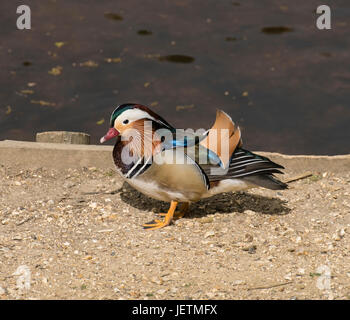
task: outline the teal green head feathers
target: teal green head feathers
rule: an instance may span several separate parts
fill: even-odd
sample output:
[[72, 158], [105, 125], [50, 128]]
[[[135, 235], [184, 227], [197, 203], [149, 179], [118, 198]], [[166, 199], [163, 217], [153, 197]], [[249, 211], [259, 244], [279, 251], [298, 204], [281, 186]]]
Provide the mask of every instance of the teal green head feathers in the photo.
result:
[[112, 127], [114, 126], [114, 122], [119, 115], [125, 111], [133, 108], [137, 104], [128, 103], [120, 105], [112, 112], [110, 120], [110, 127]]
[[102, 143], [115, 137], [123, 133], [127, 129], [131, 128], [136, 127], [143, 121], [150, 121], [154, 123], [156, 128], [166, 128], [169, 130], [174, 131], [175, 129], [164, 119], [155, 113], [145, 106], [138, 104], [131, 103], [127, 103], [118, 106], [112, 113], [110, 120], [110, 128], [106, 135], [101, 138], [100, 142]]

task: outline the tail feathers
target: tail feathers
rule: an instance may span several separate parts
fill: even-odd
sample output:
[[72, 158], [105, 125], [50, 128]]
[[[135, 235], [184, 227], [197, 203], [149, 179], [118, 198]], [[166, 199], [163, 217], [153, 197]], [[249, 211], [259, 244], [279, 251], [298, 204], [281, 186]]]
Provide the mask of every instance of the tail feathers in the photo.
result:
[[255, 175], [249, 176], [242, 178], [246, 181], [255, 185], [269, 189], [276, 190], [283, 190], [288, 188], [288, 184], [284, 183], [276, 178], [271, 174], [263, 174], [259, 175]]

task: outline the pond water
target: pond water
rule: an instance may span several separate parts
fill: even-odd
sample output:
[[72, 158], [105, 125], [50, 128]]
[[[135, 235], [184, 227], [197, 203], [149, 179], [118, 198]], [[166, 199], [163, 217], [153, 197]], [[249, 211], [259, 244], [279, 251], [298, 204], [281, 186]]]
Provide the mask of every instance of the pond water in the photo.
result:
[[92, 143], [97, 144], [100, 137], [107, 131], [110, 114], [117, 105], [128, 102], [140, 103], [148, 106], [178, 128], [207, 128], [212, 125], [217, 107], [225, 110], [242, 129], [245, 148], [291, 154], [350, 154], [350, 2], [346, 0], [333, 0], [330, 4], [332, 11], [332, 30], [317, 30], [316, 25], [318, 1], [256, 0], [231, 1], [227, 0], [183, 0], [73, 1], [66, 0], [24, 1], [32, 10], [32, 30], [16, 30], [16, 1], [4, 0], [0, 5], [0, 139], [35, 140], [35, 132], [55, 130], [82, 131], [92, 135]]

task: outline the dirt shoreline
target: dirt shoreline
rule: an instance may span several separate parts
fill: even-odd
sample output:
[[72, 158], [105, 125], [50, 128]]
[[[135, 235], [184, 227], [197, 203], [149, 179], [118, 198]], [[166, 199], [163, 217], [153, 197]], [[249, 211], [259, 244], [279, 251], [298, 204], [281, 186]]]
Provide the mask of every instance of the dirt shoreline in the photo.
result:
[[[308, 172], [313, 175], [290, 183], [288, 190], [278, 192], [256, 188], [246, 192], [224, 194], [192, 205], [187, 215], [170, 226], [161, 230], [149, 231], [141, 229], [141, 224], [152, 220], [158, 213], [167, 210], [167, 204], [147, 198], [121, 182], [114, 170], [109, 147], [56, 145], [1, 141], [0, 146], [0, 299], [7, 299], [350, 299], [350, 155], [330, 157], [269, 155], [286, 166], [285, 175], [281, 178], [286, 181]], [[17, 283], [21, 270], [14, 275], [19, 266], [24, 266], [30, 275], [30, 289], [19, 289]]]

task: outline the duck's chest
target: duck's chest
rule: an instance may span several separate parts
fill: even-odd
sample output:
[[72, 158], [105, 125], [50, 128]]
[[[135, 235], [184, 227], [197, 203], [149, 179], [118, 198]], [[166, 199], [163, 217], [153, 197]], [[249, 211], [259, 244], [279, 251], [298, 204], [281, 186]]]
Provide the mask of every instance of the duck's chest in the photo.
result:
[[[163, 201], [181, 201], [185, 202], [198, 200], [207, 192], [207, 188], [203, 180], [203, 177], [196, 166], [192, 163], [166, 163], [159, 161], [157, 154], [151, 161], [146, 160], [138, 161], [136, 160], [130, 164], [123, 162], [122, 152], [120, 147], [116, 146], [113, 153], [113, 157], [119, 173], [131, 186], [148, 196]], [[159, 157], [164, 155], [159, 154]]]

